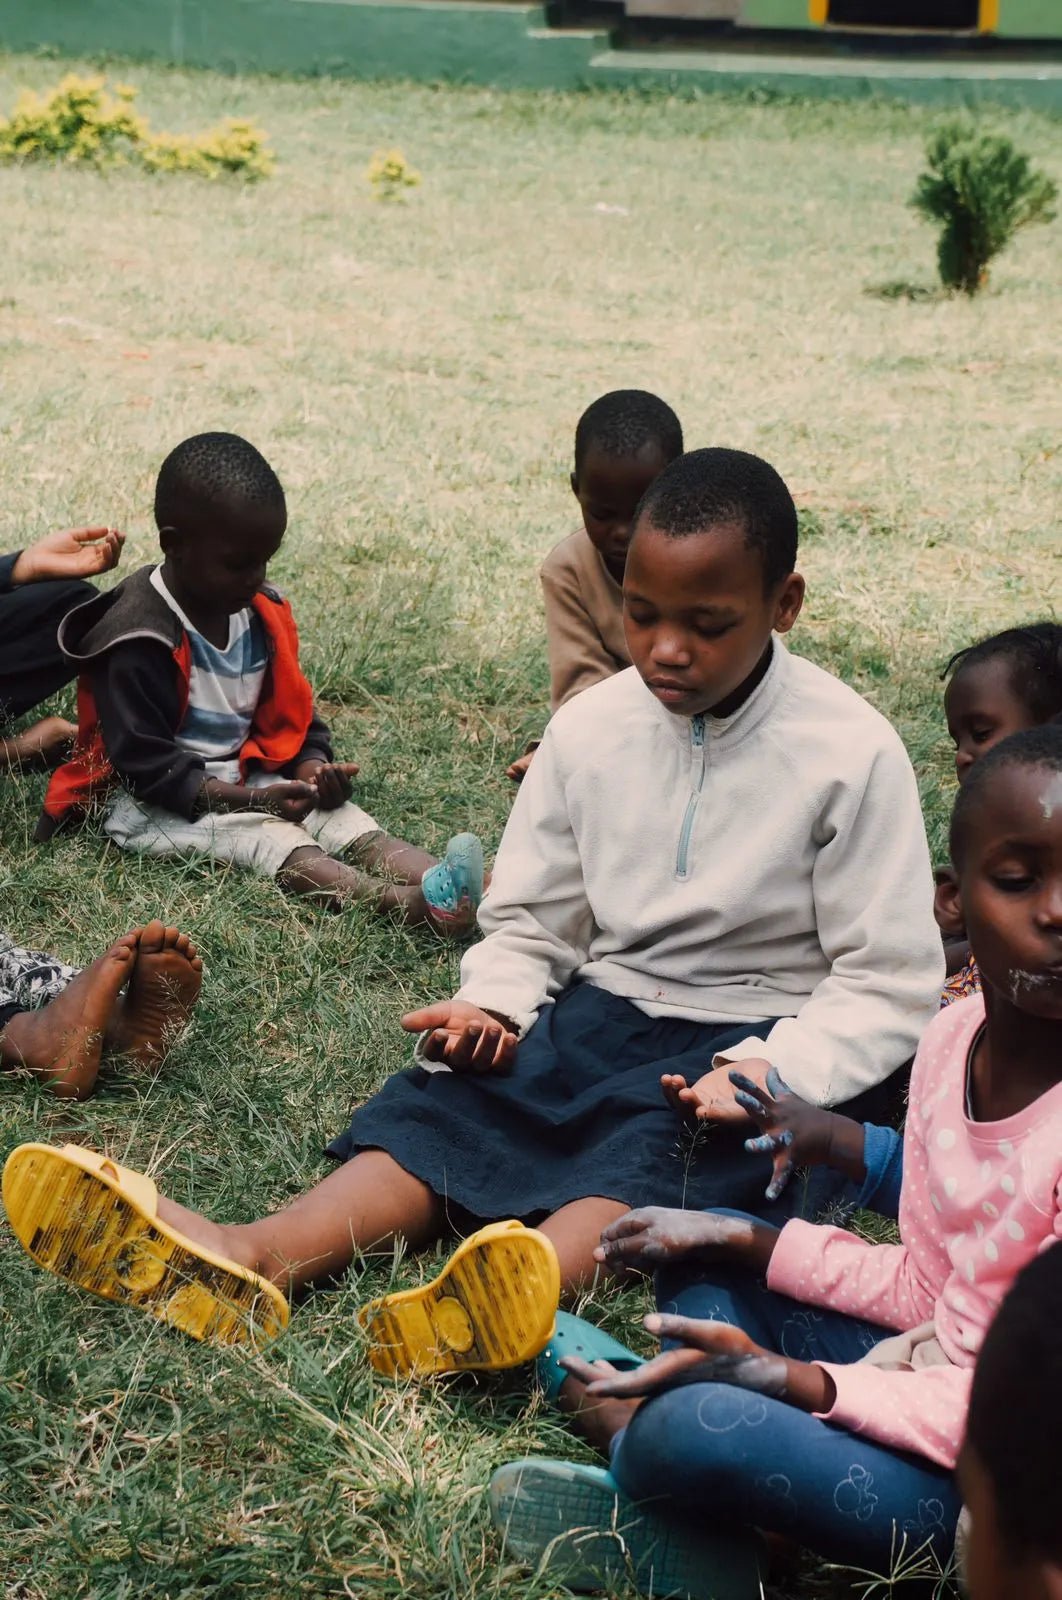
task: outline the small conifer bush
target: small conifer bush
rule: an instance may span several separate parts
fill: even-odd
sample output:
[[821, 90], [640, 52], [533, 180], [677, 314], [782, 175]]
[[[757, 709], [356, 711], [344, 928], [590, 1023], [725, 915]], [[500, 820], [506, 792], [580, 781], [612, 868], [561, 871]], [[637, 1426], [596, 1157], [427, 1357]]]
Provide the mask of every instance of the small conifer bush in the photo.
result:
[[974, 296], [988, 280], [988, 263], [1008, 245], [1018, 228], [1051, 220], [1058, 187], [1046, 173], [1036, 170], [1029, 159], [1006, 136], [982, 130], [971, 119], [957, 118], [940, 125], [927, 141], [926, 152], [929, 170], [920, 176], [910, 204], [925, 217], [942, 225], [937, 254], [940, 277], [945, 287]]
[[42, 160], [91, 164], [100, 168], [133, 163], [152, 171], [186, 171], [213, 179], [228, 171], [252, 178], [267, 176], [273, 169], [274, 158], [266, 143], [266, 135], [248, 121], [228, 118], [216, 127], [195, 135], [153, 133], [148, 120], [135, 109], [136, 88], [117, 84], [111, 94], [103, 77], [83, 78], [71, 73], [53, 91], [41, 96], [30, 90], [21, 92], [10, 119], [0, 119], [0, 161]]

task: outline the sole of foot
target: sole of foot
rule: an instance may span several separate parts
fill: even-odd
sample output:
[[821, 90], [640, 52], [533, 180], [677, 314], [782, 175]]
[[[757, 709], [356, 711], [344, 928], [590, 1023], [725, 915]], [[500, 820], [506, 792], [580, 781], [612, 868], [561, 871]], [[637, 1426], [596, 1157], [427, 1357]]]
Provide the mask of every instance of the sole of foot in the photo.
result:
[[120, 992], [129, 979], [136, 962], [138, 935], [132, 932], [116, 942], [103, 956], [79, 973], [57, 997], [37, 1010], [21, 1013], [11, 1019], [3, 1033], [2, 1052], [4, 1063], [12, 1067], [22, 1066], [61, 1097], [84, 1098], [94, 1087], [108, 1030], [120, 1001]]
[[107, 1041], [110, 1048], [148, 1069], [157, 1069], [187, 1023], [199, 995], [202, 979], [202, 962], [188, 936], [155, 920], [138, 931], [135, 962], [125, 995], [119, 1003]]
[[710, 1533], [701, 1526], [674, 1518], [650, 1504], [637, 1505], [626, 1497], [606, 1469], [570, 1462], [533, 1459], [510, 1463], [493, 1474], [490, 1487], [491, 1516], [509, 1552], [523, 1564], [577, 1592], [613, 1591], [629, 1585], [655, 1600], [760, 1600], [762, 1548], [754, 1533]]

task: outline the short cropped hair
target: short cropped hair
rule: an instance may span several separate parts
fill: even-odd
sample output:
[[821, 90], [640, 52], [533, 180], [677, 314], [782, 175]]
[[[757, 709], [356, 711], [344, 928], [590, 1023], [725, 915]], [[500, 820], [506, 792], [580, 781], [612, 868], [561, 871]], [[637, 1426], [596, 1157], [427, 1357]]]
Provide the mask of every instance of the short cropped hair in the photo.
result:
[[634, 389], [612, 391], [595, 400], [584, 412], [577, 423], [575, 438], [575, 470], [577, 477], [587, 453], [593, 446], [611, 458], [637, 456], [648, 444], [656, 445], [667, 462], [673, 461], [683, 450], [682, 427], [676, 413], [660, 398], [646, 391]]
[[773, 591], [795, 568], [798, 544], [797, 514], [793, 499], [783, 479], [773, 467], [753, 454], [726, 448], [704, 448], [687, 453], [667, 467], [646, 490], [635, 517], [635, 530], [644, 520], [666, 535], [676, 538], [700, 533], [720, 524], [735, 523], [744, 529], [746, 545], [757, 553], [762, 563], [765, 594]]
[[1020, 731], [1003, 739], [972, 765], [964, 783], [959, 789], [952, 815], [949, 839], [949, 850], [955, 867], [959, 868], [963, 859], [970, 820], [978, 808], [986, 788], [996, 775], [1006, 769], [1040, 769], [1062, 774], [1062, 725], [1053, 722]]
[[1012, 691], [1034, 720], [1041, 723], [1062, 713], [1062, 624], [1051, 621], [1041, 621], [1011, 628], [990, 636], [955, 653], [943, 668], [942, 677], [956, 677], [965, 669], [997, 658], [1007, 662]]
[[1062, 1249], [1053, 1243], [1019, 1273], [989, 1328], [976, 1365], [968, 1412], [967, 1437], [993, 1488], [1000, 1535], [1006, 1551], [1013, 1558], [1034, 1557], [1062, 1563], [1062, 1483], [1058, 1471], [1058, 1446], [1062, 1431]]
[[178, 527], [200, 516], [226, 510], [265, 509], [286, 517], [286, 500], [279, 478], [259, 451], [241, 436], [222, 432], [210, 432], [190, 437], [173, 449], [162, 464], [156, 484], [154, 509], [157, 528]]

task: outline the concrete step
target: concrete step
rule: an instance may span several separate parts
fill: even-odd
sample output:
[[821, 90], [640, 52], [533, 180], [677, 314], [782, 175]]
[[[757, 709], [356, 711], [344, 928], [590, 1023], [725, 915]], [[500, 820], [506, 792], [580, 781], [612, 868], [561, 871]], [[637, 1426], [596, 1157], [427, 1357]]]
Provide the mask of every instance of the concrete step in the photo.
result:
[[992, 58], [899, 54], [784, 53], [780, 51], [741, 48], [691, 49], [608, 49], [591, 56], [590, 82], [625, 87], [656, 83], [666, 87], [729, 90], [754, 88], [796, 95], [850, 97], [874, 93], [911, 100], [958, 104], [984, 99], [1062, 111], [1062, 59], [1022, 58]]

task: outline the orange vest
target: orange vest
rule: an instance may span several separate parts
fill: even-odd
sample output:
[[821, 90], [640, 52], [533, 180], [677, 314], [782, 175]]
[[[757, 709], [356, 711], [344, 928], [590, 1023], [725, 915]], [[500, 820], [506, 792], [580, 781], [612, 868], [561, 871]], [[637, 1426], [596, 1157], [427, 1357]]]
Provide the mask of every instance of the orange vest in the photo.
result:
[[[295, 758], [304, 745], [313, 714], [313, 692], [299, 665], [297, 632], [291, 608], [286, 599], [275, 600], [257, 593], [251, 602], [266, 631], [269, 661], [251, 728], [239, 756], [241, 779], [246, 777], [249, 764], [255, 762], [269, 772], [279, 770]], [[116, 775], [105, 751], [89, 675], [86, 671], [78, 678], [78, 732], [72, 757], [52, 774], [45, 797], [38, 838], [48, 837], [66, 823], [84, 815], [91, 803], [101, 800], [116, 782]], [[181, 639], [173, 653], [181, 718], [187, 708], [192, 654], [186, 632], [182, 631]]]

